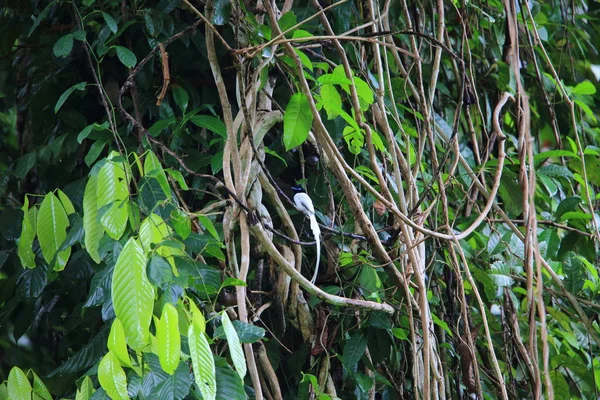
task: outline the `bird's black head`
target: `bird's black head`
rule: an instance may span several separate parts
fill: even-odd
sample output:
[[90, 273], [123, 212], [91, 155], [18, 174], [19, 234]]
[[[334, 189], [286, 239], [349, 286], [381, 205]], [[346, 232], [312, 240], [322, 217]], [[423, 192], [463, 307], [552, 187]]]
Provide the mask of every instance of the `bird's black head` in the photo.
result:
[[303, 193], [306, 191], [300, 186], [292, 186], [291, 188], [294, 193], [295, 194], [299, 193]]

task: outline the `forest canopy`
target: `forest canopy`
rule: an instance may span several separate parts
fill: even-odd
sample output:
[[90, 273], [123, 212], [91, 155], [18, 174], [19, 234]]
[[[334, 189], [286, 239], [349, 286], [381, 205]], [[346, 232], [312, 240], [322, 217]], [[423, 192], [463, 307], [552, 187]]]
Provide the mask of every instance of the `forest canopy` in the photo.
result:
[[600, 136], [598, 107], [600, 18], [598, 1], [379, 1], [99, 0], [39, 1], [4, 0], [0, 14], [0, 399], [464, 399], [598, 399], [600, 391], [599, 260]]

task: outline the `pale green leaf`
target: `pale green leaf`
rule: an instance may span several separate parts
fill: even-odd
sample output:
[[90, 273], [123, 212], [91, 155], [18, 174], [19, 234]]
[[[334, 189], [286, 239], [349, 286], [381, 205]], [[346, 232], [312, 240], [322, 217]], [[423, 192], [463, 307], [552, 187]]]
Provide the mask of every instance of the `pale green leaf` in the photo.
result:
[[113, 151], [109, 156], [107, 160], [98, 173], [96, 190], [97, 196], [97, 207], [100, 211], [103, 207], [111, 205], [102, 211], [105, 211], [100, 217], [100, 222], [109, 236], [113, 239], [118, 240], [124, 232], [126, 227], [128, 218], [127, 205], [129, 193], [128, 188], [128, 182], [124, 163], [111, 160], [120, 155]]
[[215, 362], [209, 345], [205, 335], [196, 324], [191, 323], [188, 329], [188, 341], [194, 374], [195, 382], [201, 393], [204, 400], [215, 400], [217, 391], [216, 382]]
[[130, 358], [127, 349], [125, 334], [123, 326], [119, 318], [115, 318], [112, 323], [110, 332], [107, 344], [108, 349], [115, 354], [122, 365], [130, 367], [132, 366]]
[[68, 197], [62, 190], [58, 189], [57, 191], [59, 200], [60, 200], [68, 216], [75, 213], [75, 210], [73, 205], [71, 201]]
[[165, 171], [174, 179], [176, 180], [180, 187], [184, 190], [189, 190], [189, 188], [181, 172], [176, 170], [170, 169], [166, 169]]
[[18, 255], [21, 261], [23, 267], [32, 268], [36, 268], [35, 255], [32, 249], [34, 239], [36, 235], [36, 230], [35, 226], [36, 222], [36, 214], [37, 212], [35, 207], [29, 209], [29, 204], [28, 197], [26, 195], [22, 209], [23, 213], [24, 212], [22, 224], [21, 236], [18, 245]]
[[32, 388], [30, 383], [23, 371], [18, 367], [14, 366], [11, 370], [9, 374], [7, 386], [8, 390], [9, 400], [30, 400], [31, 396]]
[[160, 162], [156, 156], [152, 151], [148, 151], [145, 158], [144, 165], [145, 176], [151, 176], [156, 178], [168, 199], [172, 198], [171, 197], [171, 192], [167, 177]]
[[146, 255], [142, 247], [135, 238], [130, 238], [119, 255], [113, 272], [112, 289], [112, 297], [115, 314], [121, 320], [125, 333], [126, 340], [130, 347], [137, 351], [142, 350], [149, 342], [150, 338], [149, 327], [152, 316], [154, 297], [154, 288], [148, 279], [146, 273]]
[[165, 372], [172, 375], [179, 364], [181, 347], [179, 327], [177, 309], [170, 303], [166, 303], [163, 308], [161, 317], [157, 327], [156, 336], [158, 347], [158, 354], [161, 366]]
[[323, 106], [327, 113], [328, 119], [333, 119], [338, 116], [342, 107], [342, 101], [340, 96], [337, 90], [334, 85], [323, 85], [320, 90], [321, 99]]
[[77, 391], [76, 395], [75, 400], [89, 400], [92, 395], [93, 395], [94, 391], [93, 383], [92, 382], [89, 376], [86, 376], [82, 382], [80, 387]]
[[313, 118], [307, 98], [303, 93], [296, 93], [291, 98], [287, 105], [284, 116], [284, 127], [283, 142], [287, 152], [288, 151], [300, 145], [305, 141], [312, 126]]
[[97, 176], [91, 176], [88, 181], [85, 188], [83, 200], [83, 225], [85, 234], [84, 241], [87, 251], [92, 259], [98, 264], [102, 261], [99, 252], [100, 241], [104, 234], [104, 229], [98, 218], [97, 197]]
[[596, 89], [593, 83], [588, 80], [585, 80], [577, 85], [573, 90], [574, 95], [575, 94], [582, 95], [592, 95], [596, 93]]
[[44, 259], [50, 264], [56, 257], [55, 269], [60, 270], [64, 268], [70, 255], [70, 247], [57, 255], [58, 250], [62, 244], [66, 237], [66, 229], [69, 225], [69, 221], [63, 205], [55, 195], [51, 192], [46, 195], [39, 209], [37, 220], [37, 230], [38, 238]]
[[117, 356], [113, 353], [110, 350], [102, 359], [98, 367], [98, 379], [102, 387], [111, 398], [111, 399], [116, 400], [129, 399], [127, 391], [127, 382], [125, 373], [119, 362]]
[[224, 331], [227, 339], [230, 355], [233, 362], [236, 370], [238, 374], [243, 381], [247, 371], [244, 353], [237, 333], [226, 312], [223, 311], [221, 314], [222, 322]]
[[52, 400], [52, 396], [46, 386], [36, 373], [32, 370], [28, 371], [32, 374], [33, 380], [33, 389], [34, 399], [47, 400]]
[[313, 66], [311, 61], [307, 55], [300, 50], [296, 48], [294, 48], [294, 50], [298, 56], [303, 66], [304, 67], [308, 69], [312, 72], [313, 70]]
[[[149, 252], [153, 250], [153, 245], [157, 245], [167, 240], [172, 239], [172, 228], [166, 224], [161, 217], [155, 214], [150, 214], [141, 224], [139, 234], [140, 240], [145, 251]], [[177, 276], [175, 264], [173, 256], [186, 256], [182, 249], [176, 247], [163, 245], [158, 247], [156, 250], [158, 254], [166, 258], [173, 268], [173, 273]]]

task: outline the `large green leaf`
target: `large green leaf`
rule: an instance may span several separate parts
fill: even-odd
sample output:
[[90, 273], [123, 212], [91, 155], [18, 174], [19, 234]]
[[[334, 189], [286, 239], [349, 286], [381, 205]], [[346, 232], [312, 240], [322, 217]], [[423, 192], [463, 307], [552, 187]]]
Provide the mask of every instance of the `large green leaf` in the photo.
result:
[[113, 353], [110, 350], [102, 359], [98, 367], [98, 379], [102, 387], [113, 400], [129, 399], [127, 392], [127, 382], [125, 373], [119, 362], [117, 356]]
[[214, 358], [207, 340], [200, 328], [196, 324], [192, 323], [188, 329], [188, 341], [194, 374], [195, 381], [202, 395], [204, 400], [212, 400], [216, 399], [217, 388], [216, 384], [215, 367]]
[[221, 315], [223, 327], [225, 334], [228, 343], [230, 355], [234, 364], [236, 370], [238, 374], [243, 381], [247, 371], [244, 353], [237, 333], [233, 325], [226, 312], [222, 312]]
[[98, 218], [97, 187], [97, 176], [91, 176], [88, 181], [85, 188], [83, 200], [83, 223], [85, 234], [85, 243], [86, 249], [92, 259], [97, 263], [101, 263], [101, 259], [99, 252], [100, 241], [104, 234], [104, 229]]
[[35, 268], [35, 255], [32, 249], [34, 239], [36, 235], [36, 225], [37, 209], [34, 207], [29, 210], [29, 201], [26, 195], [22, 209], [24, 213], [22, 223], [21, 236], [18, 245], [18, 255], [21, 261], [23, 267], [31, 268]]
[[172, 400], [179, 400], [185, 398], [189, 393], [192, 381], [189, 371], [189, 366], [187, 363], [181, 362], [178, 366], [173, 375], [169, 376], [153, 388], [148, 397], [149, 399]]
[[342, 102], [341, 97], [338, 92], [334, 85], [323, 85], [320, 90], [321, 100], [322, 104], [325, 109], [327, 113], [328, 119], [333, 119], [338, 116], [342, 107]]
[[233, 399], [240, 400], [247, 399], [248, 397], [244, 390], [244, 385], [234, 370], [228, 366], [217, 366], [216, 371], [217, 393], [217, 398], [222, 399]]
[[109, 156], [107, 160], [98, 173], [96, 190], [97, 198], [97, 209], [102, 211], [100, 218], [101, 223], [109, 236], [116, 240], [120, 239], [125, 230], [128, 218], [127, 205], [129, 193], [128, 188], [128, 180], [126, 174], [125, 164], [120, 161], [111, 161], [120, 155], [113, 151]]
[[109, 333], [108, 325], [104, 325], [103, 327], [93, 339], [73, 355], [66, 361], [48, 375], [48, 377], [59, 376], [75, 373], [86, 369], [97, 363], [98, 359], [106, 352], [106, 344]]
[[137, 351], [142, 350], [149, 342], [150, 337], [149, 328], [152, 315], [154, 296], [154, 288], [146, 276], [146, 255], [142, 247], [135, 238], [130, 238], [124, 247], [117, 260], [113, 274], [112, 287], [112, 298], [115, 314], [122, 322], [128, 345]]
[[117, 317], [113, 321], [110, 332], [107, 344], [108, 349], [115, 354], [123, 366], [124, 365], [130, 367], [132, 366], [127, 349], [126, 340], [123, 326], [121, 322]]
[[357, 331], [346, 343], [343, 350], [343, 364], [345, 368], [349, 371], [356, 371], [357, 366], [365, 351], [367, 346], [367, 337], [363, 332]]
[[227, 132], [225, 124], [219, 119], [213, 116], [205, 115], [195, 115], [189, 119], [192, 123], [199, 127], [207, 129], [213, 132], [226, 139], [227, 137]]
[[54, 269], [61, 270], [65, 267], [71, 252], [69, 247], [57, 255], [57, 252], [67, 236], [66, 229], [69, 225], [69, 220], [62, 204], [56, 196], [51, 192], [46, 195], [39, 209], [37, 220], [37, 230], [38, 238], [44, 259], [50, 264], [56, 258]]
[[300, 145], [305, 141], [312, 126], [313, 118], [307, 98], [303, 93], [296, 93], [291, 98], [287, 105], [284, 116], [284, 127], [283, 142], [287, 152], [288, 151]]
[[144, 167], [145, 175], [155, 177], [158, 181], [160, 185], [168, 199], [172, 198], [171, 197], [171, 192], [167, 177], [160, 162], [154, 153], [149, 150], [144, 161]]
[[30, 400], [31, 398], [32, 388], [30, 383], [23, 371], [18, 367], [13, 367], [9, 373], [8, 382], [8, 394], [10, 400]]
[[178, 315], [177, 311], [172, 303], [166, 303], [163, 308], [161, 317], [158, 324], [156, 334], [158, 349], [158, 353], [161, 366], [165, 372], [172, 375], [179, 364], [180, 359], [181, 345], [179, 328]]
[[94, 389], [93, 384], [89, 376], [86, 376], [83, 380], [80, 387], [77, 391], [76, 395], [75, 400], [89, 400], [93, 393], [94, 393]]
[[[151, 214], [141, 223], [139, 235], [143, 247], [146, 252], [152, 251], [154, 245], [158, 245], [166, 240], [172, 239], [172, 229], [165, 223], [161, 217], [155, 214]], [[156, 251], [160, 255], [166, 258], [172, 266], [174, 274], [177, 275], [175, 262], [173, 258], [175, 256], [185, 256], [185, 253], [181, 249], [170, 246], [159, 246]]]
[[33, 370], [29, 370], [31, 371], [27, 372], [32, 374], [33, 382], [33, 394], [34, 394], [33, 398], [36, 400], [52, 400], [52, 397], [46, 386], [37, 374]]

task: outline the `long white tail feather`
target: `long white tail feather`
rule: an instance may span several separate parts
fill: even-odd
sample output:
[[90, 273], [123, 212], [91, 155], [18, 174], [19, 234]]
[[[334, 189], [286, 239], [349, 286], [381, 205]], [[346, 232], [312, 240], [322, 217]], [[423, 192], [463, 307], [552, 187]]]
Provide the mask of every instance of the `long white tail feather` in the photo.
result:
[[315, 283], [318, 274], [320, 259], [320, 229], [318, 224], [314, 213], [309, 214], [310, 224], [313, 235], [316, 242], [316, 251], [317, 255], [315, 268], [313, 276], [310, 283]]

